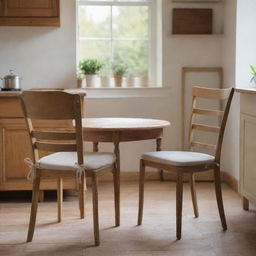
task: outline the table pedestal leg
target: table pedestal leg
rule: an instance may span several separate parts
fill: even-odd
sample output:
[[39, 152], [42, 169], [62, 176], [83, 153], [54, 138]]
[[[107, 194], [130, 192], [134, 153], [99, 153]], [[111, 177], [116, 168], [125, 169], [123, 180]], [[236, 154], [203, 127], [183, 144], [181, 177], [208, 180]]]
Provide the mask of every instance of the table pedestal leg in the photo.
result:
[[[162, 144], [162, 138], [157, 138], [156, 141], [156, 151], [161, 151], [162, 149], [161, 150]], [[157, 170], [159, 171], [160, 178], [160, 182], [161, 180], [163, 183], [164, 179], [164, 171], [161, 169]]]

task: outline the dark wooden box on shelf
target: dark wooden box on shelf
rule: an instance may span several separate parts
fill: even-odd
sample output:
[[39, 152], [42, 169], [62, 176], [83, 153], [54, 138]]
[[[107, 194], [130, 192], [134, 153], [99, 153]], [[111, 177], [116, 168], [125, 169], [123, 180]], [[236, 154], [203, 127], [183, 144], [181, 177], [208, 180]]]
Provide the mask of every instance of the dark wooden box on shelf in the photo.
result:
[[209, 9], [186, 8], [185, 8], [174, 8], [173, 11], [173, 34], [212, 34], [212, 28], [213, 10], [209, 8]]
[[56, 26], [56, 27], [60, 26], [60, 13], [59, 0], [25, 0], [27, 1], [21, 0], [0, 0], [0, 26]]

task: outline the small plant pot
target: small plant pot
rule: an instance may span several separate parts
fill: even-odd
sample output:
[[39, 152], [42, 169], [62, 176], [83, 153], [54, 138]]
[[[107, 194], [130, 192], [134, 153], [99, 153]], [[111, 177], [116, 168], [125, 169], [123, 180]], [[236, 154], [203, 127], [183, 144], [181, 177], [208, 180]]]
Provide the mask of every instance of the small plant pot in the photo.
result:
[[125, 87], [135, 87], [135, 78], [133, 77], [126, 77], [124, 80]]
[[101, 87], [113, 87], [113, 80], [112, 82], [113, 78], [110, 76], [102, 76], [101, 79]]
[[85, 77], [86, 83], [86, 87], [95, 87], [96, 85], [97, 79], [97, 75], [86, 75]]
[[77, 79], [77, 88], [82, 88], [83, 86], [83, 79]]
[[149, 85], [148, 76], [140, 76], [142, 77], [137, 77], [136, 85], [139, 87], [148, 87]]
[[114, 77], [115, 83], [115, 87], [122, 87], [123, 77], [120, 75], [115, 75]]

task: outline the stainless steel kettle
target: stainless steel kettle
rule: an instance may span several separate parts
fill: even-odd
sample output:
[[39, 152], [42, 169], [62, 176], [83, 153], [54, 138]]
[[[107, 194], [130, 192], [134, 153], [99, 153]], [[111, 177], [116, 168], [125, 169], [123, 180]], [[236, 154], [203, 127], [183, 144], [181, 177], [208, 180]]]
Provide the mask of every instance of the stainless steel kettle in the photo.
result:
[[6, 77], [0, 78], [2, 81], [3, 79], [3, 84], [2, 91], [20, 91], [21, 89], [21, 78], [13, 73], [13, 70], [10, 70], [10, 74], [5, 76]]

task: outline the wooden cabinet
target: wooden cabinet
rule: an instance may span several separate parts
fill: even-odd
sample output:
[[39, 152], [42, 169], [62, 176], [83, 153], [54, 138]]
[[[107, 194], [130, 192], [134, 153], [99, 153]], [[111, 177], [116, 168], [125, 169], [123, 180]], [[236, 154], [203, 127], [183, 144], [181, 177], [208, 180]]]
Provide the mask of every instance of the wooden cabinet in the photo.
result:
[[3, 0], [0, 0], [0, 17], [3, 16]]
[[[0, 92], [0, 190], [32, 190], [32, 182], [27, 180], [27, 176], [29, 169], [24, 163], [24, 158], [28, 157], [32, 158], [32, 151], [29, 136], [26, 127], [19, 101], [19, 93], [13, 93], [7, 94], [15, 96], [1, 96], [6, 94]], [[57, 189], [57, 180], [48, 180], [43, 180], [41, 186], [41, 190]], [[76, 189], [76, 183], [74, 179], [66, 179], [64, 182], [64, 189]], [[60, 129], [66, 129], [67, 123], [63, 121], [57, 124]], [[38, 126], [46, 126], [50, 128], [48, 123], [38, 123]]]
[[59, 0], [0, 0], [0, 25], [5, 26], [60, 26], [60, 19]]
[[240, 143], [241, 141], [240, 148], [240, 193], [242, 194], [244, 202], [244, 209], [248, 210], [249, 205], [249, 201], [256, 204], [256, 170], [255, 166], [256, 152], [256, 94], [252, 95], [248, 93], [241, 93], [240, 100], [241, 107], [240, 126]]

